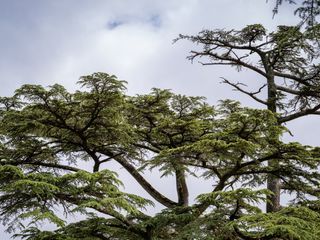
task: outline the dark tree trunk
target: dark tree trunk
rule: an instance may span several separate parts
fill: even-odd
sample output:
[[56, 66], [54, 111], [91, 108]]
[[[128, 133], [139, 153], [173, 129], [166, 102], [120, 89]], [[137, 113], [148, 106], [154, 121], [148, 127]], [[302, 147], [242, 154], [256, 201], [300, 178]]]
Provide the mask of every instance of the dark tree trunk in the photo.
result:
[[[273, 193], [272, 195], [268, 197], [268, 200], [266, 204], [266, 211], [269, 212], [275, 212], [279, 210], [280, 208], [280, 179], [277, 177], [270, 174], [268, 177], [267, 182], [267, 189], [271, 191]], [[272, 72], [268, 74], [267, 82], [268, 88], [268, 98], [267, 102], [268, 106], [268, 110], [272, 111], [273, 113], [277, 113], [277, 108], [276, 104], [277, 100], [277, 91], [274, 76]], [[269, 166], [276, 169], [279, 164], [279, 160], [275, 159], [273, 159], [268, 161], [268, 166]]]
[[176, 185], [178, 196], [178, 204], [181, 206], [188, 206], [189, 202], [189, 194], [188, 189], [184, 172], [184, 170], [178, 169], [176, 171]]
[[147, 226], [146, 229], [146, 231], [143, 237], [144, 240], [152, 240], [152, 228], [149, 226]]

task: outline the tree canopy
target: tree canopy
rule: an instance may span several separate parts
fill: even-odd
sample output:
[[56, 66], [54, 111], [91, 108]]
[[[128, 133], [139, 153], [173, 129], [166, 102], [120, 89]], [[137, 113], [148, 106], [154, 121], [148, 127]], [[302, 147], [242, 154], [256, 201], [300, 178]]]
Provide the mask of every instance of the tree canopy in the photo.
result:
[[[193, 61], [195, 59], [206, 59], [200, 63], [204, 65], [224, 65], [235, 67], [239, 72], [243, 68], [247, 69], [256, 73], [262, 80], [258, 89], [247, 88], [246, 81], [233, 82], [223, 77], [223, 82], [227, 84], [261, 104], [271, 111], [278, 114], [278, 125], [310, 114], [319, 115], [320, 103], [319, 72], [320, 68], [319, 61], [319, 40], [318, 40], [320, 25], [314, 25], [302, 31], [300, 27], [296, 26], [278, 26], [277, 30], [269, 33], [262, 25], [258, 24], [253, 25], [249, 25], [240, 30], [226, 30], [222, 29], [210, 30], [204, 30], [195, 36], [180, 35], [179, 39], [186, 39], [191, 41], [200, 46], [200, 49], [192, 50], [189, 59]], [[280, 207], [280, 194], [281, 188], [280, 179], [270, 175], [268, 182], [268, 189], [274, 193], [270, 197], [270, 203], [267, 203], [267, 211], [277, 211]], [[268, 164], [276, 164], [274, 161]]]
[[[320, 212], [319, 191], [320, 175], [318, 171], [320, 156], [319, 148], [302, 145], [296, 142], [285, 143], [280, 140], [280, 135], [287, 130], [277, 123], [280, 119], [272, 111], [246, 108], [231, 100], [222, 101], [219, 106], [211, 106], [201, 97], [192, 97], [176, 94], [168, 90], [154, 89], [148, 94], [132, 96], [125, 95], [125, 81], [119, 81], [115, 76], [104, 73], [95, 73], [81, 78], [79, 82], [81, 88], [75, 92], [68, 92], [62, 85], [53, 85], [48, 88], [38, 85], [24, 85], [11, 97], [1, 97], [0, 102], [0, 212], [1, 220], [8, 225], [8, 231], [29, 240], [62, 239], [111, 239], [214, 239], [218, 240], [245, 239], [318, 239], [320, 228]], [[283, 191], [291, 194], [291, 202], [276, 213], [264, 213], [259, 206], [266, 203], [266, 195], [273, 194], [265, 188], [265, 182], [269, 174], [279, 178]], [[148, 199], [135, 194], [125, 192], [118, 176], [107, 164], [113, 161], [119, 163], [149, 195]], [[173, 176], [177, 197], [166, 196], [147, 180], [144, 173], [152, 169], [161, 173], [162, 177]], [[188, 183], [189, 176], [197, 176], [212, 185], [211, 192], [199, 192], [195, 199], [190, 199], [189, 192], [193, 186]], [[68, 224], [55, 210], [60, 208], [66, 214], [82, 214], [86, 219]], [[154, 215], [149, 215], [145, 208], [155, 203], [161, 203], [165, 209]], [[58, 228], [54, 231], [42, 231], [38, 225], [46, 221], [54, 223]], [[279, 164], [269, 165], [265, 163], [280, 160]]]
[[[223, 81], [273, 111], [281, 113], [278, 117], [278, 121], [282, 123], [310, 114], [319, 114], [320, 103], [319, 100], [319, 73], [320, 67], [318, 59], [320, 50], [318, 40], [320, 25], [317, 25], [304, 31], [295, 26], [278, 26], [277, 31], [269, 32], [260, 24], [254, 24], [247, 26], [240, 30], [225, 30], [221, 29], [211, 30], [203, 30], [197, 35], [191, 36], [185, 35], [181, 35], [179, 39], [187, 39], [202, 47], [199, 49], [192, 50], [189, 59], [192, 60], [199, 59], [203, 65], [227, 65], [235, 68], [240, 71], [244, 68], [256, 73], [264, 79], [260, 86], [257, 90], [247, 90], [244, 81], [233, 82], [223, 77]], [[263, 91], [266, 87], [267, 91]]]

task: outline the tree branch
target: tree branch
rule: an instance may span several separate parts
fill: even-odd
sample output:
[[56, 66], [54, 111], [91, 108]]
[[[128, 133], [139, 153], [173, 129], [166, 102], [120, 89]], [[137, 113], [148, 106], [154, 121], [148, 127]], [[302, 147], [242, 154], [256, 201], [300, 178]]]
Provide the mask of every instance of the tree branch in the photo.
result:
[[262, 87], [261, 86], [257, 92], [248, 92], [239, 87], [239, 83], [237, 84], [235, 84], [226, 79], [222, 77], [220, 78], [223, 79], [223, 83], [225, 83], [229, 85], [230, 85], [235, 88], [239, 91], [247, 95], [255, 100], [260, 103], [265, 105], [269, 104], [265, 101], [264, 101], [261, 99], [255, 96], [256, 94], [260, 93], [262, 89], [267, 85], [265, 83]]
[[320, 91], [302, 91], [296, 90], [289, 88], [277, 85], [276, 86], [277, 90], [284, 91], [284, 92], [289, 93], [293, 95], [300, 96], [307, 96], [316, 97], [320, 98]]
[[130, 173], [143, 188], [145, 190], [156, 200], [160, 203], [169, 208], [177, 206], [179, 204], [169, 199], [156, 190], [137, 170], [134, 166], [124, 159], [120, 157], [115, 157], [114, 159]]
[[[100, 205], [95, 205], [95, 207], [90, 207], [97, 211], [102, 213], [113, 217], [125, 224], [125, 225], [130, 226], [131, 224], [131, 222], [126, 219], [123, 215], [115, 211], [110, 208], [105, 208]], [[67, 194], [61, 193], [57, 194], [56, 197], [60, 199], [76, 205], [82, 205], [80, 204], [86, 201], [90, 201], [92, 199], [88, 198], [83, 198], [81, 199]]]
[[308, 115], [320, 115], [320, 111], [318, 111], [320, 108], [320, 104], [318, 104], [318, 105], [312, 108], [303, 110], [299, 112], [282, 117], [279, 117], [279, 123], [282, 123], [293, 120], [294, 119], [300, 118], [300, 117]]
[[306, 86], [311, 86], [307, 81], [307, 80], [301, 78], [293, 75], [292, 74], [284, 73], [276, 71], [274, 71], [274, 76], [279, 77], [280, 77], [293, 80], [297, 82]]
[[[231, 63], [225, 63], [228, 65], [239, 65], [247, 68], [250, 69], [263, 76], [266, 77], [266, 73], [262, 70], [256, 67], [242, 61], [238, 59], [233, 58], [228, 56], [224, 57], [224, 56], [209, 52], [201, 52], [191, 51], [192, 54], [194, 54], [190, 59], [192, 60], [193, 58], [201, 56], [209, 56], [218, 60], [224, 61], [228, 61]], [[213, 65], [217, 63], [210, 64], [212, 63], [206, 63], [206, 65]]]
[[0, 165], [4, 165], [7, 164], [15, 166], [22, 165], [30, 165], [41, 166], [45, 167], [54, 168], [71, 171], [74, 172], [82, 171], [84, 170], [73, 167], [70, 166], [57, 164], [53, 163], [49, 163], [37, 161], [33, 162], [29, 161], [25, 161], [3, 162], [1, 160]]

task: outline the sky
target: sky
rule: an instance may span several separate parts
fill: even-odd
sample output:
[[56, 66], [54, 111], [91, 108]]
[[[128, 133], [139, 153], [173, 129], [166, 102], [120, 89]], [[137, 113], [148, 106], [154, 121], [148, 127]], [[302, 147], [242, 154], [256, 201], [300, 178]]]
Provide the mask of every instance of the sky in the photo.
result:
[[[211, 104], [216, 104], [218, 100], [228, 98], [240, 100], [244, 105], [258, 107], [252, 100], [232, 90], [227, 86], [219, 83], [222, 76], [232, 80], [250, 79], [254, 81], [257, 76], [247, 71], [239, 73], [230, 68], [203, 66], [196, 62], [192, 63], [185, 58], [193, 47], [188, 41], [179, 41], [173, 45], [173, 41], [180, 34], [195, 34], [204, 29], [240, 29], [249, 24], [261, 23], [269, 29], [275, 29], [277, 25], [295, 24], [299, 20], [293, 16], [292, 7], [282, 6], [279, 15], [272, 17], [273, 1], [256, 0], [134, 0], [8, 0], [0, 0], [0, 96], [10, 96], [21, 84], [39, 84], [47, 86], [57, 83], [64, 85], [70, 92], [78, 89], [76, 83], [80, 76], [91, 74], [95, 72], [105, 72], [116, 75], [119, 79], [127, 81], [128, 95], [147, 93], [154, 87], [170, 89], [177, 93], [196, 96], [205, 96]], [[291, 141], [299, 141], [305, 144], [317, 145], [320, 131], [316, 124], [318, 120], [314, 117], [306, 117], [287, 124], [295, 136], [286, 138]], [[9, 239], [9, 235], [0, 232], [0, 239]], [[129, 183], [128, 189], [133, 188]]]

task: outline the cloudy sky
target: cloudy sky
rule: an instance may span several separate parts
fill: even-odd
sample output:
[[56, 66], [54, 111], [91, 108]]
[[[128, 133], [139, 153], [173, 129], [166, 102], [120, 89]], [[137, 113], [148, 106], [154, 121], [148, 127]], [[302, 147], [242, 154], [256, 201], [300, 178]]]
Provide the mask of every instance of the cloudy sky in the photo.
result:
[[[246, 72], [240, 74], [228, 68], [205, 67], [196, 63], [192, 64], [185, 59], [192, 47], [189, 42], [181, 41], [173, 44], [173, 40], [181, 33], [186, 34], [194, 34], [204, 29], [226, 28], [241, 28], [248, 24], [257, 23], [262, 23], [269, 29], [273, 29], [280, 24], [295, 24], [298, 20], [293, 16], [292, 8], [283, 6], [280, 10], [280, 14], [273, 19], [272, 15], [273, 1], [255, 0], [113, 0], [0, 0], [0, 64], [1, 82], [0, 95], [5, 96], [13, 94], [14, 90], [25, 83], [40, 84], [47, 86], [56, 83], [64, 85], [71, 91], [77, 89], [76, 82], [80, 76], [99, 71], [117, 75], [119, 79], [128, 81], [128, 94], [146, 93], [153, 87], [167, 88], [181, 94], [206, 96], [210, 103], [214, 104], [220, 99], [231, 98], [240, 100], [246, 105], [255, 106], [251, 100], [229, 89], [229, 87], [221, 84], [219, 78], [223, 76], [233, 80], [248, 78], [255, 79], [256, 75]], [[320, 132], [316, 127], [316, 118], [308, 117], [289, 123], [295, 137], [289, 140], [298, 140], [306, 144], [317, 145], [317, 136]]]

